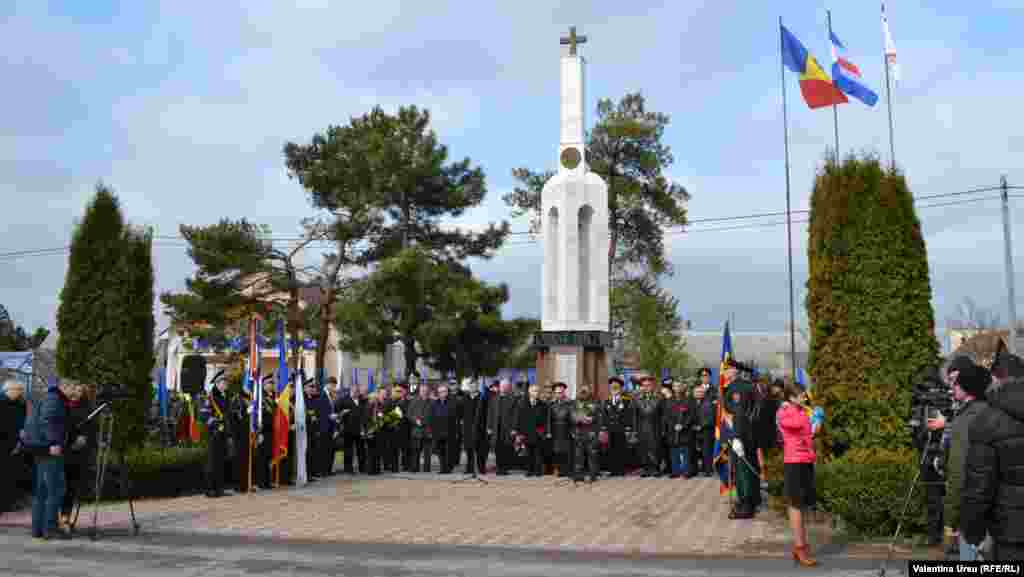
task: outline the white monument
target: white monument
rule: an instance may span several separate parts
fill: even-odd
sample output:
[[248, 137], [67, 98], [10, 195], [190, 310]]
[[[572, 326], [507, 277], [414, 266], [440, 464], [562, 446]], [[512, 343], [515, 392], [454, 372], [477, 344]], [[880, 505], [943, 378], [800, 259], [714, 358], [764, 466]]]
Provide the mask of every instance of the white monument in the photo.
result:
[[586, 36], [577, 36], [573, 26], [568, 38], [561, 38], [560, 78], [561, 82], [559, 170], [543, 187], [541, 200], [544, 259], [542, 270], [542, 313], [541, 332], [535, 336], [534, 344], [538, 351], [538, 377], [542, 382], [565, 381], [573, 394], [580, 382], [597, 386], [600, 392], [607, 384], [607, 362], [605, 351], [610, 345], [608, 196], [607, 186], [600, 176], [589, 171], [584, 140], [585, 115], [584, 80], [584, 60], [577, 52], [577, 45], [586, 41]]
[[569, 39], [563, 39], [563, 52], [560, 63], [561, 81], [561, 122], [558, 171], [545, 185], [542, 192], [542, 232], [544, 245], [542, 323], [542, 331], [609, 331], [609, 262], [608, 201], [607, 186], [599, 176], [588, 169], [584, 139], [585, 109], [584, 86], [584, 59], [576, 53], [576, 45], [587, 38], [575, 36], [575, 28], [571, 28]]

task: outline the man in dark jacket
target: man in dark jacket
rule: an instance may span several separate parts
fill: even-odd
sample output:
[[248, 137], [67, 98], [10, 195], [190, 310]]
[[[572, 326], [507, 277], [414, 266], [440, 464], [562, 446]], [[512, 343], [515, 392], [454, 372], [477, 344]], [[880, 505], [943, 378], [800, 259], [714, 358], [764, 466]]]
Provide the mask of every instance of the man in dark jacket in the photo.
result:
[[264, 489], [271, 489], [272, 485], [271, 472], [271, 466], [273, 454], [274, 432], [273, 428], [277, 405], [276, 382], [272, 377], [266, 377], [263, 382], [261, 416], [262, 421], [259, 436], [257, 440], [257, 449], [253, 466], [254, 475], [257, 485]]
[[975, 548], [984, 540], [986, 532], [992, 536], [995, 545], [985, 559], [1001, 562], [1024, 560], [1024, 477], [1021, 473], [1024, 469], [1024, 379], [1019, 375], [1022, 363], [1018, 357], [1000, 353], [992, 367], [993, 384], [986, 392], [988, 407], [978, 414], [968, 429], [968, 449], [963, 481], [960, 513], [961, 539]]
[[508, 474], [508, 470], [514, 461], [513, 446], [513, 438], [518, 432], [518, 418], [519, 398], [515, 395], [511, 382], [507, 380], [503, 380], [500, 385], [499, 394], [489, 405], [489, 411], [487, 421], [487, 432], [495, 452], [497, 463], [497, 474], [501, 476]]
[[422, 459], [422, 469], [429, 474], [431, 469], [432, 459], [431, 449], [432, 429], [430, 422], [433, 402], [430, 398], [430, 387], [425, 382], [418, 385], [416, 397], [408, 403], [408, 417], [411, 425], [410, 444], [414, 457], [410, 462], [412, 472], [421, 472], [420, 462]]
[[678, 478], [685, 473], [690, 478], [696, 469], [692, 461], [693, 457], [689, 451], [695, 405], [693, 399], [689, 398], [683, 383], [675, 383], [673, 391], [673, 398], [664, 403], [662, 418], [663, 437], [666, 439], [670, 456], [670, 478]]
[[661, 476], [658, 467], [658, 451], [661, 439], [661, 400], [655, 392], [655, 382], [653, 377], [646, 375], [641, 378], [641, 392], [638, 398], [632, 403], [634, 412], [633, 417], [639, 437], [641, 453], [642, 477]]
[[225, 493], [225, 462], [228, 451], [228, 439], [232, 436], [231, 423], [231, 411], [225, 395], [227, 383], [222, 379], [210, 389], [200, 413], [200, 418], [207, 424], [208, 438], [208, 456], [206, 468], [208, 490], [207, 496], [213, 498], [223, 497]]
[[484, 423], [486, 412], [486, 404], [480, 396], [479, 387], [474, 384], [471, 379], [467, 378], [463, 380], [462, 393], [458, 407], [458, 420], [460, 425], [462, 445], [466, 453], [465, 475], [471, 475], [477, 473], [483, 474], [485, 472], [488, 453], [484, 428]]
[[23, 445], [34, 457], [34, 479], [32, 513], [32, 534], [35, 539], [66, 539], [70, 536], [57, 528], [58, 514], [63, 502], [65, 491], [65, 474], [64, 445], [66, 441], [67, 387], [51, 384], [43, 401], [33, 406], [33, 411], [39, 413], [29, 415], [21, 435]]
[[455, 459], [454, 453], [458, 450], [457, 442], [458, 414], [457, 408], [453, 401], [449, 400], [449, 388], [442, 384], [437, 387], [437, 399], [432, 402], [430, 415], [431, 441], [431, 446], [427, 453], [426, 467], [424, 472], [428, 473], [431, 471], [429, 458], [430, 454], [435, 453], [439, 454], [441, 474], [451, 474]]
[[617, 377], [613, 377], [609, 380], [610, 390], [610, 398], [600, 402], [601, 415], [599, 419], [602, 432], [607, 434], [606, 458], [607, 462], [603, 464], [613, 476], [624, 476], [629, 450], [627, 439], [634, 426], [634, 412], [629, 402], [622, 395], [623, 380]]
[[358, 471], [366, 474], [368, 465], [365, 442], [362, 435], [366, 432], [368, 416], [368, 401], [366, 397], [366, 385], [356, 383], [353, 388], [351, 396], [344, 396], [339, 399], [338, 410], [342, 435], [344, 458], [344, 474], [355, 474], [354, 459], [358, 459]]
[[566, 383], [562, 382], [554, 382], [555, 399], [550, 405], [548, 415], [548, 434], [551, 440], [552, 460], [558, 471], [558, 477], [570, 477], [572, 473], [573, 433], [575, 428], [573, 413], [574, 403], [568, 397]]
[[539, 398], [540, 390], [537, 384], [528, 386], [528, 398], [521, 402], [518, 413], [518, 431], [524, 438], [527, 450], [527, 477], [543, 476], [544, 444], [547, 438], [548, 409], [547, 404]]
[[[690, 471], [695, 475], [702, 472], [705, 477], [711, 477], [713, 474], [715, 417], [717, 409], [717, 400], [700, 384], [696, 384], [693, 389], [692, 395], [694, 405], [693, 428], [690, 444], [691, 450], [691, 466]], [[698, 467], [698, 458], [700, 466]]]

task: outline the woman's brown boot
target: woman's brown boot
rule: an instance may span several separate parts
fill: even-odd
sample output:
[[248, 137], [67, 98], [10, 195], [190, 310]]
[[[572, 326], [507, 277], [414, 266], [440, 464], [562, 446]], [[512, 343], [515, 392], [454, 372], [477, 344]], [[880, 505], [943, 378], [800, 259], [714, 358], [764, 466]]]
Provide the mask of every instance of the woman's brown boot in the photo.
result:
[[817, 561], [810, 556], [808, 545], [802, 546], [793, 546], [792, 555], [794, 562], [804, 567], [812, 567], [817, 565]]

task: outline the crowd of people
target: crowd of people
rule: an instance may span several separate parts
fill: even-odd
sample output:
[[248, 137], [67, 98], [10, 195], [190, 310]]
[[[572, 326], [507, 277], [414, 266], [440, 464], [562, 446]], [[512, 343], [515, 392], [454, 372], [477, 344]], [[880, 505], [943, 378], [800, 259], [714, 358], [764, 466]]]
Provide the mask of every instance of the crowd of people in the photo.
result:
[[0, 395], [0, 423], [3, 429], [0, 439], [0, 457], [4, 471], [0, 497], [3, 512], [16, 507], [18, 498], [28, 489], [32, 496], [32, 536], [37, 539], [68, 539], [74, 507], [89, 479], [87, 475], [97, 442], [95, 421], [88, 419], [94, 405], [90, 388], [74, 382], [50, 386], [45, 396], [30, 410], [25, 400], [24, 385], [16, 380], [7, 380]]

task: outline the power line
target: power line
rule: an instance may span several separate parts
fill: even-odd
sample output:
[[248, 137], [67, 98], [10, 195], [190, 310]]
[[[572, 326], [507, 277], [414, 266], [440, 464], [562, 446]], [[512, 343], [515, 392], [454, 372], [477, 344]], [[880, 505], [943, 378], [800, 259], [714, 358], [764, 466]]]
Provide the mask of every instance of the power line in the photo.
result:
[[[703, 232], [716, 232], [767, 228], [785, 225], [785, 220], [765, 223], [751, 223], [732, 226], [697, 228], [686, 228], [666, 231], [666, 235], [675, 236]], [[689, 220], [688, 225], [698, 224], [721, 223], [784, 216], [785, 211], [778, 211], [721, 217], [713, 217]], [[39, 256], [53, 256], [66, 254], [70, 250], [69, 246], [38, 249], [30, 249], [5, 253], [0, 253], [0, 261]], [[957, 192], [926, 195], [914, 197], [915, 201], [961, 196], [1002, 190], [1000, 187], [984, 187]], [[155, 235], [153, 246], [183, 248], [189, 246], [181, 236]], [[999, 196], [983, 197], [920, 205], [916, 208], [930, 208], [959, 205], [990, 200], [999, 200]], [[533, 245], [540, 242], [539, 238], [529, 238], [506, 243], [502, 246], [520, 246]], [[272, 237], [268, 239], [273, 243], [302, 241], [302, 237]], [[528, 231], [510, 232], [510, 235], [527, 235], [540, 237]], [[790, 214], [808, 214], [810, 210], [793, 210]], [[790, 221], [795, 225], [810, 222], [806, 219]], [[1012, 190], [1024, 190], [1024, 186], [1008, 186]], [[1010, 194], [1009, 198], [1022, 198], [1024, 194]], [[329, 239], [313, 243], [330, 243]]]

